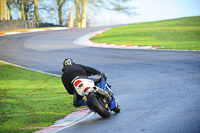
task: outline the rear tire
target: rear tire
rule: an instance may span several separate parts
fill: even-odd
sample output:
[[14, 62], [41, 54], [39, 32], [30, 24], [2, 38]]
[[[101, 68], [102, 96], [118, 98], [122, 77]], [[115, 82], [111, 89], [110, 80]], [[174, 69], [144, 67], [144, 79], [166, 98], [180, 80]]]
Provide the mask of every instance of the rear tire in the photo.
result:
[[90, 93], [88, 96], [87, 101], [88, 101], [88, 105], [91, 110], [93, 110], [98, 113], [101, 117], [105, 118], [109, 118], [111, 116], [111, 112], [109, 108], [110, 107], [105, 108], [103, 103], [101, 101], [100, 97], [94, 93]]

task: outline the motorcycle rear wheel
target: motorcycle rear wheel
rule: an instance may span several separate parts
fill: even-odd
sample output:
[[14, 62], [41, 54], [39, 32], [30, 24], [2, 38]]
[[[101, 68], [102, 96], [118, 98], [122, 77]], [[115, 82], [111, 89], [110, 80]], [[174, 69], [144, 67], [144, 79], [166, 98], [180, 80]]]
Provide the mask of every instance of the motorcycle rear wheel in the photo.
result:
[[89, 94], [87, 99], [89, 108], [90, 108], [96, 112], [102, 117], [105, 118], [109, 118], [111, 115], [111, 111], [108, 106], [106, 109], [105, 106], [101, 100], [101, 98], [97, 95], [95, 93], [91, 93]]

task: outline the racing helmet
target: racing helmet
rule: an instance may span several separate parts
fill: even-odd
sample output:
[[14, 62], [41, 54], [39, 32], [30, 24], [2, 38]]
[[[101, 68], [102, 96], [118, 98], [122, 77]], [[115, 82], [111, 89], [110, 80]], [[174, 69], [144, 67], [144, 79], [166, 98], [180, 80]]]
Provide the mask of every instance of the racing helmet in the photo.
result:
[[66, 58], [63, 63], [63, 67], [68, 66], [75, 64], [74, 60], [70, 58]]

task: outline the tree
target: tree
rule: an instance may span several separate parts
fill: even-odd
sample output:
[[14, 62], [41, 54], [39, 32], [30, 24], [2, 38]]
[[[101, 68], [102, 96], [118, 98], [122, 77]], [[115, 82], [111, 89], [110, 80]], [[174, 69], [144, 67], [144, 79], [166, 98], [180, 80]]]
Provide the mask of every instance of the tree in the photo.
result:
[[[21, 17], [21, 19], [26, 20], [33, 20], [37, 22], [41, 22], [41, 19], [43, 19], [50, 22], [57, 23], [59, 22], [60, 25], [63, 25], [64, 21], [68, 20], [67, 24], [70, 20], [70, 25], [72, 25], [73, 21], [73, 16], [72, 12], [75, 12], [74, 17], [76, 17], [75, 21], [77, 27], [86, 27], [88, 18], [87, 15], [93, 13], [91, 14], [96, 13], [101, 11], [101, 9], [104, 9], [116, 11], [128, 14], [132, 14], [132, 9], [127, 3], [132, 0], [77, 0], [55, 0], [51, 1], [47, 0], [0, 0], [0, 10], [1, 10], [0, 14], [1, 19], [6, 19], [7, 15], [11, 20], [17, 16], [18, 16], [18, 11], [20, 11]], [[7, 8], [4, 8], [5, 2], [6, 1]], [[71, 16], [70, 14], [69, 16], [70, 12], [71, 10]]]
[[[103, 8], [107, 10], [109, 10], [121, 12], [126, 14], [131, 15], [136, 14], [131, 10], [135, 8], [129, 6], [127, 3], [132, 0], [129, 0], [99, 0], [75, 0], [76, 17], [77, 27], [81, 27], [85, 28], [87, 23], [87, 19], [86, 21], [87, 15], [87, 5], [90, 5], [88, 6], [98, 8], [98, 12], [99, 10], [99, 8]], [[96, 10], [92, 10], [93, 12]]]
[[12, 11], [11, 7], [12, 3], [12, 0], [6, 0], [6, 4], [8, 8], [8, 13], [10, 18], [8, 19], [11, 20], [12, 20]]
[[33, 16], [34, 18], [34, 1], [32, 0], [26, 0], [26, 3], [25, 1], [24, 5], [25, 19], [29, 21], [30, 20], [34, 20]]
[[81, 18], [80, 5], [81, 5], [79, 0], [75, 0], [75, 5], [76, 15], [76, 19], [77, 27], [81, 27]]
[[14, 3], [15, 7], [19, 9], [20, 13], [20, 19], [25, 20], [25, 16], [24, 5], [24, 0], [16, 0], [18, 1], [13, 0], [13, 5]]
[[133, 1], [131, 0], [88, 0], [88, 4], [93, 7], [103, 8], [107, 10], [118, 11], [116, 12], [124, 13], [128, 15], [135, 15], [135, 11], [134, 13], [133, 9], [136, 9], [130, 5], [129, 4], [130, 1]]
[[69, 25], [68, 23], [69, 27], [74, 27], [74, 20], [73, 15], [73, 11], [70, 11], [69, 21]]
[[6, 0], [0, 0], [0, 20], [7, 20], [7, 11], [6, 4]]
[[39, 22], [40, 22], [40, 17], [38, 7], [39, 3], [38, 0], [34, 0], [34, 21]]
[[62, 10], [63, 6], [66, 1], [67, 0], [57, 0], [58, 11], [59, 23], [61, 25], [63, 25]]
[[77, 27], [80, 27], [85, 28], [86, 26], [86, 16], [87, 18], [86, 14], [87, 2], [87, 0], [75, 0], [75, 4], [76, 14], [76, 19]]
[[87, 0], [82, 0], [82, 12], [81, 25], [82, 28], [86, 28], [86, 20], [87, 22], [86, 17], [87, 17], [86, 10], [87, 12], [86, 8], [87, 10]]
[[128, 2], [133, 1], [131, 0], [108, 0], [110, 1], [104, 0], [88, 0], [88, 4], [91, 6], [95, 7], [102, 8], [109, 10], [115, 11], [123, 13], [130, 15], [134, 15], [136, 13], [132, 10], [134, 9], [136, 9], [128, 4]]
[[25, 20], [25, 16], [24, 5], [24, 0], [21, 0], [21, 6], [20, 10], [21, 14], [21, 19], [24, 20]]
[[[21, 14], [20, 19], [26, 20], [29, 20], [29, 14], [34, 12], [33, 11], [34, 0], [10, 0], [8, 1], [12, 2], [13, 7], [17, 8], [20, 12], [20, 16]], [[30, 19], [33, 20], [33, 19], [34, 18]]]

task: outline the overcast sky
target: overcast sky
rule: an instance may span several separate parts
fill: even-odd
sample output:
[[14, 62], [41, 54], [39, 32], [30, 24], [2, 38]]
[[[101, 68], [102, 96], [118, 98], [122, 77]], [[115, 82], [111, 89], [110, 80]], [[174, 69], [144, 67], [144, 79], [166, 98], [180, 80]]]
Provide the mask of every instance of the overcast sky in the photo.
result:
[[143, 22], [160, 20], [167, 19], [183, 17], [190, 16], [200, 16], [200, 0], [133, 0], [130, 4], [137, 8], [135, 10], [139, 15], [131, 17], [130, 16], [122, 15], [118, 13], [104, 12], [100, 15], [98, 15], [98, 21], [97, 25], [107, 25], [127, 23]]

